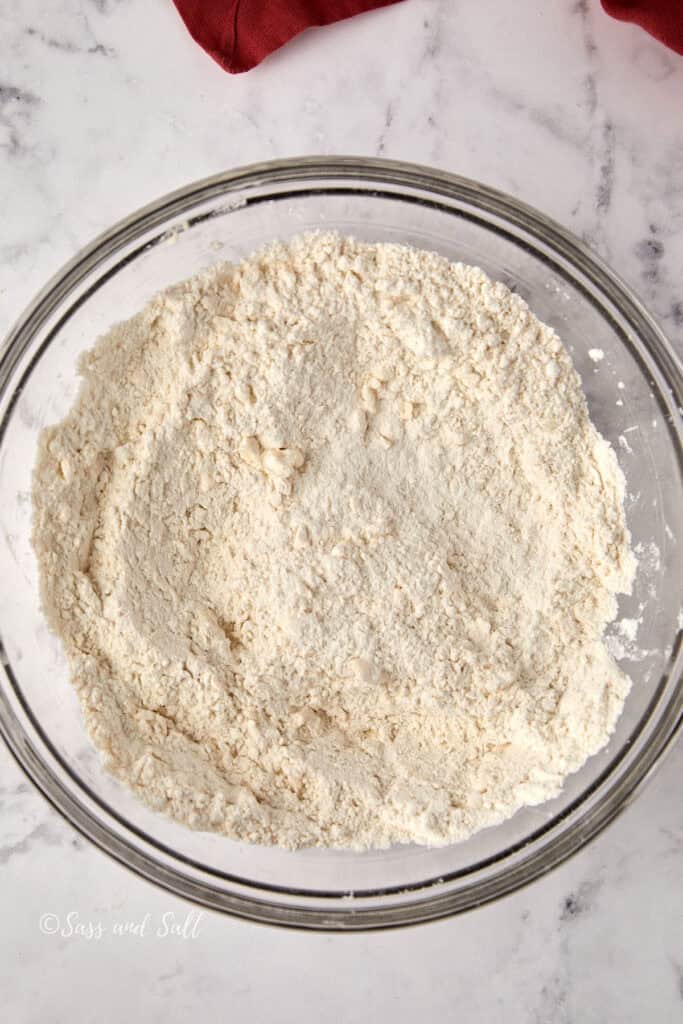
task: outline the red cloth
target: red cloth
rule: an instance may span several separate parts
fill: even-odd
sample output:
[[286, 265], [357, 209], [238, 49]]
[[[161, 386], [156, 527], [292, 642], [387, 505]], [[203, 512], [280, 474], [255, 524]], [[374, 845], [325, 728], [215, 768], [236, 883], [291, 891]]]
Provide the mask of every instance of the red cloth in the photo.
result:
[[683, 0], [602, 0], [603, 7], [608, 14], [620, 20], [635, 22], [656, 38], [679, 54], [683, 54]]
[[[372, 9], [390, 5], [399, 0], [173, 0], [191, 35], [225, 70], [234, 73], [244, 72], [258, 64], [269, 54], [309, 27], [326, 25]], [[683, 54], [683, 0], [601, 0], [606, 13], [618, 19], [635, 22], [678, 53]]]
[[192, 37], [227, 71], [234, 73], [247, 71], [259, 63], [269, 54], [309, 27], [324, 26], [372, 9], [390, 5], [399, 0], [173, 0]]

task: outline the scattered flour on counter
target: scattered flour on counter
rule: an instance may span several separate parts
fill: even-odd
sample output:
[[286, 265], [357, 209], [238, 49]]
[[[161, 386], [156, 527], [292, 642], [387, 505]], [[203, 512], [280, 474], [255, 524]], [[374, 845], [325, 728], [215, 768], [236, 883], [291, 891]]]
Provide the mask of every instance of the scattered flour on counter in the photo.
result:
[[636, 545], [634, 550], [639, 564], [647, 576], [656, 576], [659, 572], [661, 568], [661, 552], [655, 541], [641, 541]]
[[598, 348], [593, 348], [588, 350], [588, 355], [591, 360], [597, 363], [603, 360], [605, 354], [603, 350]]
[[618, 623], [618, 627], [619, 631], [624, 638], [630, 642], [635, 641], [641, 620], [635, 619], [622, 618]]
[[637, 642], [638, 631], [643, 622], [642, 618], [635, 619], [631, 618], [623, 618], [612, 625], [610, 634], [605, 639], [606, 646], [614, 658], [619, 661], [626, 660], [633, 662], [641, 662], [655, 652], [640, 646]]
[[603, 627], [616, 616], [616, 593], [629, 592], [635, 565], [623, 512], [624, 484], [614, 452], [591, 424], [577, 374], [557, 335], [534, 317], [523, 300], [476, 269], [402, 246], [363, 244], [331, 234], [314, 234], [271, 246], [237, 267], [224, 263], [159, 295], [137, 317], [111, 330], [82, 360], [83, 387], [67, 419], [44, 432], [34, 478], [34, 538], [47, 616], [66, 647], [89, 731], [110, 769], [149, 805], [188, 825], [259, 843], [366, 848], [411, 841], [433, 845], [455, 841], [557, 794], [565, 777], [607, 742], [629, 687], [603, 642]]

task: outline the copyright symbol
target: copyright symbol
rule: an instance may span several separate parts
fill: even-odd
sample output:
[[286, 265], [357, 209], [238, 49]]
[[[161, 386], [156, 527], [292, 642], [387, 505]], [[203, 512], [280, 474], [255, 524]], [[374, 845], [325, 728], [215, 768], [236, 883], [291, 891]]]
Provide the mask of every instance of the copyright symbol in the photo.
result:
[[39, 920], [39, 928], [42, 933], [48, 935], [54, 934], [59, 930], [60, 924], [58, 916], [53, 913], [44, 913]]

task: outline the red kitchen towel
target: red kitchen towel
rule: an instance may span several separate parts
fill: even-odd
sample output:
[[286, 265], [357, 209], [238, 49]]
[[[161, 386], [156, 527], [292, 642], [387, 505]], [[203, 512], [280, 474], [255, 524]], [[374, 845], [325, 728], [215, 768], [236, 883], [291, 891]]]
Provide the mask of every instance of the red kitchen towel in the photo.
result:
[[[173, 0], [192, 37], [227, 71], [234, 73], [247, 71], [306, 28], [327, 25], [372, 9], [390, 5], [399, 0]], [[683, 0], [601, 0], [605, 11], [616, 18], [637, 23], [676, 52], [683, 54]]]
[[620, 20], [635, 22], [663, 43], [678, 53], [683, 55], [683, 0], [602, 0], [603, 7], [607, 13]]
[[309, 27], [322, 26], [377, 8], [396, 3], [400, 0], [173, 0], [192, 37], [227, 71], [234, 73], [247, 71], [259, 63], [269, 54]]

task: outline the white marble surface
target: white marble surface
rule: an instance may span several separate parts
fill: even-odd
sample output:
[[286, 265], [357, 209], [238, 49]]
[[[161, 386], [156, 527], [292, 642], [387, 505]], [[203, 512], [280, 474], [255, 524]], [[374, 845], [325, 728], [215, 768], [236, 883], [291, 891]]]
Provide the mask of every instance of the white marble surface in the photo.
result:
[[[0, 4], [0, 331], [4, 331], [37, 289], [79, 246], [133, 208], [192, 179], [249, 161], [307, 153], [378, 154], [430, 163], [482, 180], [533, 203], [584, 237], [635, 287], [683, 351], [683, 119], [683, 61], [638, 30], [607, 19], [596, 0], [550, 4], [537, 0], [506, 4], [413, 0], [301, 38], [246, 76], [231, 79], [202, 54], [186, 34], [169, 0], [13, 0]], [[677, 747], [649, 787], [606, 834], [552, 875], [501, 902], [453, 920], [402, 932], [349, 936], [322, 936], [275, 931], [205, 913], [184, 938], [156, 935], [166, 912], [183, 922], [189, 908], [130, 874], [84, 843], [31, 788], [2, 748], [0, 755], [0, 984], [4, 1019], [19, 1022], [185, 1020], [194, 1009], [213, 1019], [295, 1021], [415, 1020], [547, 1022], [671, 1022], [683, 1019], [683, 747]], [[104, 930], [100, 940], [41, 933], [41, 915], [54, 914], [65, 924], [69, 913]], [[113, 934], [116, 923], [140, 921], [151, 914], [144, 936]]]

